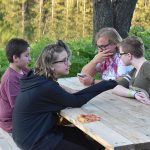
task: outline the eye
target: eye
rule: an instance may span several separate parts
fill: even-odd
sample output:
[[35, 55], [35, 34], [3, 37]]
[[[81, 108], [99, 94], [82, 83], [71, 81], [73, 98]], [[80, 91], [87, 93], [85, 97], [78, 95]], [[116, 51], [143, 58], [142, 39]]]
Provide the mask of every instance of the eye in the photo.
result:
[[24, 55], [27, 57], [29, 57], [29, 54]]

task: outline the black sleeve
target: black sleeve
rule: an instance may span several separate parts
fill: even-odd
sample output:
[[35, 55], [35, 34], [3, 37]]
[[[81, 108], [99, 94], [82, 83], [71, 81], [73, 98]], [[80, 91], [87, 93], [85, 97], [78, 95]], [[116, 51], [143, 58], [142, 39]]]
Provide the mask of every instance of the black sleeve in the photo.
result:
[[110, 81], [103, 81], [99, 83], [84, 89], [78, 92], [72, 94], [67, 92], [59, 86], [59, 84], [54, 83], [52, 87], [52, 84], [51, 87], [49, 89], [49, 99], [53, 101], [53, 103], [60, 105], [64, 107], [79, 107], [86, 103], [87, 102], [95, 96], [99, 94], [104, 91], [114, 88], [117, 84], [117, 82], [112, 80], [108, 80]]

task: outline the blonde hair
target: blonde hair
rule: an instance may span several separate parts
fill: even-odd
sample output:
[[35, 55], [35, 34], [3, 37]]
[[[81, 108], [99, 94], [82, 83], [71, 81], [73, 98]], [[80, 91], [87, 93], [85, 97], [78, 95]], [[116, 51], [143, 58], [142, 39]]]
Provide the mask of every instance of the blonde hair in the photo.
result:
[[54, 70], [51, 69], [51, 67], [54, 61], [56, 61], [58, 57], [59, 53], [63, 52], [61, 51], [66, 51], [68, 55], [68, 58], [71, 54], [70, 51], [66, 44], [61, 40], [59, 40], [55, 43], [57, 44], [53, 44], [45, 46], [40, 55], [35, 64], [34, 70], [34, 74], [42, 76], [40, 75], [42, 75], [46, 77], [47, 78], [55, 80]]

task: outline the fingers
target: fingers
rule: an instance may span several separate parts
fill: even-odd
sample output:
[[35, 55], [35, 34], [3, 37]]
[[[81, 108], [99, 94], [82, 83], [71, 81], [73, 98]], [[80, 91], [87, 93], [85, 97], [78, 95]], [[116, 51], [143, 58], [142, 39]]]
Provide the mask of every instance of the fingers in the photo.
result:
[[143, 92], [137, 92], [135, 96], [135, 97], [137, 100], [138, 101], [144, 104], [146, 104], [150, 105], [150, 100], [148, 96], [147, 98], [147, 95]]
[[93, 82], [93, 77], [89, 76], [91, 75], [87, 75], [84, 77], [80, 77], [78, 76], [79, 79], [82, 84], [87, 85], [85, 86], [91, 85], [92, 80]]
[[101, 51], [103, 52], [99, 52], [97, 55], [97, 56], [105, 58], [107, 58], [113, 55], [114, 54], [108, 51]]
[[140, 102], [142, 102], [144, 104], [150, 105], [150, 101], [141, 100]]
[[114, 53], [109, 53], [101, 52], [96, 55], [95, 56], [93, 59], [95, 60], [93, 61], [96, 61], [98, 63], [106, 59], [111, 57], [113, 54]]
[[150, 105], [150, 100], [144, 97], [138, 95], [136, 99], [138, 99], [136, 100], [142, 103]]

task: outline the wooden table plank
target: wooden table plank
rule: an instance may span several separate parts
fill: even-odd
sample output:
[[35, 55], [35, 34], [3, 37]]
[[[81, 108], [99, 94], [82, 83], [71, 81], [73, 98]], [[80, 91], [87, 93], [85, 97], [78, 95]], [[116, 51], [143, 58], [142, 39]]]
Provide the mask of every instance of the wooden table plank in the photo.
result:
[[87, 86], [82, 85], [78, 79], [77, 77], [71, 77], [69, 78], [64, 78], [58, 79], [58, 81], [60, 85], [65, 85], [63, 86], [69, 87], [74, 90], [81, 90], [85, 88]]
[[137, 130], [136, 129], [136, 128], [129, 127], [131, 126], [127, 124], [127, 123], [119, 121], [115, 116], [114, 118], [112, 114], [110, 117], [110, 114], [103, 110], [101, 110], [92, 105], [85, 105], [81, 108], [86, 112], [91, 113], [95, 113], [96, 111], [96, 114], [102, 118], [101, 121], [101, 122], [105, 124], [105, 126], [106, 126], [112, 129], [118, 133], [122, 135], [129, 140], [135, 144], [136, 142], [136, 144], [145, 142], [149, 142], [150, 140], [149, 136], [147, 136], [147, 134], [142, 133]]
[[[69, 120], [76, 126], [100, 143], [108, 150], [150, 150], [150, 106], [141, 103], [133, 99], [126, 98], [122, 97], [112, 94], [111, 90], [102, 93], [95, 97], [81, 108], [67, 109], [61, 111], [62, 116]], [[83, 124], [76, 119], [78, 115], [85, 113], [92, 113], [96, 114], [101, 117], [102, 117], [101, 121]], [[77, 90], [85, 88], [79, 81], [76, 77], [68, 78], [59, 80], [60, 84], [64, 85], [70, 88], [70, 89]]]
[[[77, 119], [77, 116], [80, 114], [87, 114], [87, 112], [84, 112], [82, 109], [78, 108], [74, 108], [73, 110], [72, 108], [70, 112], [70, 109], [65, 109], [65, 110], [61, 112], [61, 115], [67, 119], [80, 129], [90, 136], [98, 142], [102, 144], [106, 148], [110, 150], [114, 149], [114, 145], [120, 146], [124, 145], [128, 145], [133, 144], [127, 139], [122, 136], [116, 132], [109, 128], [104, 124], [100, 121], [87, 123], [84, 123], [84, 127], [82, 122], [81, 124]], [[111, 139], [108, 135], [108, 133], [111, 134]], [[95, 123], [97, 124], [95, 128]]]
[[[94, 105], [100, 109], [106, 110], [110, 110], [106, 112], [110, 114], [110, 116], [111, 116], [115, 117], [121, 121], [119, 122], [128, 122], [128, 125], [132, 126], [130, 127], [142, 126], [144, 122], [145, 125], [150, 125], [150, 120], [149, 118], [150, 114], [145, 111], [136, 111], [138, 110], [134, 108], [136, 107], [130, 107], [130, 105], [125, 102], [121, 101], [120, 99], [115, 101], [117, 102], [115, 104], [114, 100], [113, 95], [110, 95], [111, 99], [109, 99], [109, 95], [107, 95], [107, 97], [104, 98], [103, 95], [105, 94], [105, 97], [106, 95], [106, 93], [102, 93], [102, 94], [96, 97], [88, 103], [90, 103]], [[145, 107], [146, 105], [140, 103], [141, 106]], [[134, 103], [138, 103], [140, 102], [138, 102], [134, 100]], [[99, 100], [102, 99], [103, 99], [103, 101]], [[125, 100], [128, 101], [128, 99]], [[132, 109], [133, 108], [135, 109]]]

